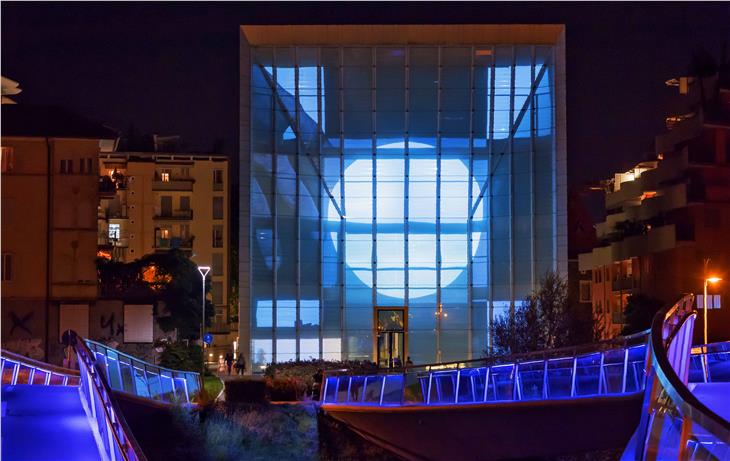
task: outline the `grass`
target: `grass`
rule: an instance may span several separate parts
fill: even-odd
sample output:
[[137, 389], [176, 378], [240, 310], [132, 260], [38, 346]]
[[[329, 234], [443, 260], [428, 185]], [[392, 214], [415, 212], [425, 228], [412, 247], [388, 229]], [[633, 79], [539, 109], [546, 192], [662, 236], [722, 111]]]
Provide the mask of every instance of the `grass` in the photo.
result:
[[203, 376], [203, 386], [207, 393], [212, 399], [216, 398], [223, 388], [223, 383], [217, 376], [211, 375]]

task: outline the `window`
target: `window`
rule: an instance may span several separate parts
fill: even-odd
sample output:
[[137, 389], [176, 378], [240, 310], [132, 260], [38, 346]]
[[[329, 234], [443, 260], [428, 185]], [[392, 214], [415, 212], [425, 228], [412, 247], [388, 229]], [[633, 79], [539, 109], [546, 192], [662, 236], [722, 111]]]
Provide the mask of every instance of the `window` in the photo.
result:
[[170, 229], [168, 228], [161, 228], [160, 231], [160, 237], [163, 239], [169, 239], [170, 235]]
[[160, 173], [160, 180], [163, 182], [170, 182], [171, 178], [171, 170], [169, 169], [162, 169]]
[[212, 253], [212, 276], [219, 276], [223, 275], [223, 253]]
[[84, 158], [79, 160], [80, 171], [80, 174], [92, 174], [93, 172], [92, 159], [90, 158]]
[[120, 239], [120, 224], [118, 224], [110, 223], [108, 227], [108, 238], [111, 239]]
[[185, 167], [181, 168], [181, 177], [184, 178], [189, 178], [190, 176], [190, 170], [188, 167]]
[[223, 170], [219, 169], [214, 169], [213, 172], [213, 184], [216, 185], [222, 185], [223, 183]]
[[180, 227], [180, 237], [183, 239], [188, 239], [190, 235], [190, 226], [187, 224], [181, 224]]
[[185, 211], [190, 210], [190, 197], [188, 196], [181, 196], [180, 199], [180, 210]]
[[213, 197], [213, 219], [223, 219], [224, 212], [223, 209], [223, 197]]
[[591, 285], [590, 281], [585, 280], [581, 280], [579, 288], [579, 297], [581, 303], [587, 303], [591, 302]]
[[14, 149], [11, 147], [2, 147], [0, 154], [2, 162], [2, 173], [6, 173], [12, 171], [14, 167]]
[[8, 281], [12, 280], [13, 272], [13, 264], [12, 255], [8, 253], [2, 253], [2, 281]]
[[222, 282], [214, 282], [211, 284], [212, 298], [212, 303], [218, 305], [223, 304], [223, 286]]
[[212, 239], [212, 246], [215, 248], [223, 248], [223, 226], [219, 225], [213, 226]]
[[73, 174], [73, 160], [68, 159], [64, 159], [60, 161], [60, 173], [63, 174]]

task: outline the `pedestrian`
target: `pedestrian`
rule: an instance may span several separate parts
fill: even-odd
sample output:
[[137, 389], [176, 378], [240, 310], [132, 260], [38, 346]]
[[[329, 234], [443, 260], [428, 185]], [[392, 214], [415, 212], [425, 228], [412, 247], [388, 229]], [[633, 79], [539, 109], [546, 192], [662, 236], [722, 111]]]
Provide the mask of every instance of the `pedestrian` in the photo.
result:
[[227, 374], [230, 376], [233, 363], [233, 354], [229, 352], [228, 352], [225, 357], [225, 361], [227, 370]]
[[406, 366], [409, 366], [407, 367], [413, 366], [413, 361], [412, 361], [410, 356], [407, 357]]
[[239, 353], [238, 356], [236, 363], [236, 370], [238, 375], [240, 375], [244, 374], [246, 364], [245, 359], [242, 353]]

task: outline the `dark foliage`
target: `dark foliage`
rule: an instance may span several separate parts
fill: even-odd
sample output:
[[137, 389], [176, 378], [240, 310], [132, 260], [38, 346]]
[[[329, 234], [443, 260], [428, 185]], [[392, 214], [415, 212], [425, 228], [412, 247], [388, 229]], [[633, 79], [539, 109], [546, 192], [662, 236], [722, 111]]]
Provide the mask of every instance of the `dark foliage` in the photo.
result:
[[203, 355], [202, 348], [198, 345], [187, 345], [182, 342], [177, 342], [173, 343], [166, 343], [159, 359], [159, 365], [176, 370], [191, 371], [198, 372], [202, 369], [203, 361]]
[[664, 302], [658, 299], [652, 298], [643, 294], [635, 294], [629, 296], [624, 312], [624, 325], [622, 331], [622, 335], [627, 335], [640, 332], [650, 328], [652, 320], [655, 315], [663, 306]]
[[[127, 263], [99, 260], [97, 268], [102, 297], [120, 299], [126, 302], [142, 302], [154, 304], [158, 323], [164, 331], [178, 330], [178, 338], [199, 338], [201, 315], [201, 278], [196, 265], [181, 250], [173, 249], [168, 252], [146, 255], [135, 261]], [[206, 323], [209, 324], [214, 311], [212, 304], [206, 299]], [[210, 288], [210, 278], [207, 278], [206, 293]]]
[[230, 403], [263, 403], [267, 401], [266, 397], [267, 389], [265, 380], [243, 379], [239, 380], [229, 380], [225, 382], [225, 387], [226, 401]]
[[557, 273], [549, 272], [541, 279], [539, 289], [526, 298], [524, 303], [516, 307], [513, 315], [506, 313], [496, 319], [494, 325], [494, 353], [501, 354], [517, 353], [556, 348], [590, 342], [594, 336], [594, 328], [591, 313], [580, 308], [578, 303], [568, 297], [568, 283]]

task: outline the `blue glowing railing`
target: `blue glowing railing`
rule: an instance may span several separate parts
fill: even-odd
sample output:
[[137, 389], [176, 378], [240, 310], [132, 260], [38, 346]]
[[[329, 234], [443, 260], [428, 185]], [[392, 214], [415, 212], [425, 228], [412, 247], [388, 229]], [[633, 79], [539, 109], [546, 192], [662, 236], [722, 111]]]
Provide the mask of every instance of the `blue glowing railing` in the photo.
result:
[[[659, 312], [655, 317], [652, 325], [647, 376], [647, 384], [641, 421], [623, 455], [621, 460], [656, 460], [671, 459], [694, 460], [719, 460], [730, 459], [730, 423], [711, 410], [693, 395], [688, 386], [689, 382], [707, 383], [728, 382], [728, 346], [723, 344], [700, 346], [697, 354], [693, 356], [691, 343], [696, 313], [693, 309], [694, 295], [687, 295], [674, 305]], [[730, 404], [730, 396], [726, 397]]]
[[131, 461], [146, 461], [147, 459], [135, 439], [114, 399], [111, 387], [103, 375], [104, 372], [100, 364], [83, 339], [72, 332], [69, 337], [76, 353], [79, 369], [82, 401], [89, 417], [96, 425], [105, 455], [105, 459]]
[[0, 363], [1, 380], [3, 385], [29, 384], [30, 385], [48, 385], [79, 386], [79, 376], [78, 371], [54, 366], [49, 364], [31, 359], [27, 357], [4, 350], [1, 350]]
[[717, 343], [693, 347], [689, 371], [688, 383], [697, 383], [730, 382], [730, 342], [721, 342]]
[[648, 333], [644, 333], [580, 347], [443, 364], [414, 366], [398, 371], [386, 370], [375, 374], [357, 375], [348, 370], [337, 370], [325, 372], [321, 402], [328, 405], [371, 405], [384, 406], [470, 404], [628, 394], [643, 391]]
[[174, 370], [141, 361], [127, 354], [90, 340], [85, 340], [86, 344], [95, 356], [97, 362], [103, 370], [111, 388], [116, 391], [121, 391], [145, 398], [166, 402], [176, 402], [189, 403], [194, 400], [201, 388], [201, 382], [199, 373]]

